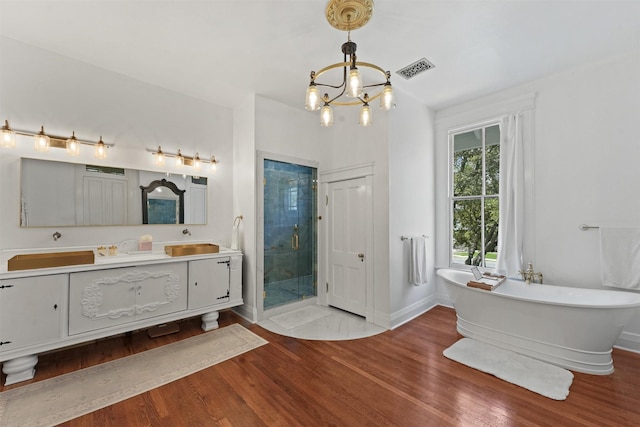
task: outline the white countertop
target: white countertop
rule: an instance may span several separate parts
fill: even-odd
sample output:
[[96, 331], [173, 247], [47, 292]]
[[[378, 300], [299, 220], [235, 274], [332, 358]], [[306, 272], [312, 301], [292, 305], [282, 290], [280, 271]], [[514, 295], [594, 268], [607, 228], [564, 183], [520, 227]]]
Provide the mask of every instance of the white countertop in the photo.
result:
[[98, 270], [109, 268], [115, 268], [174, 262], [183, 262], [192, 260], [225, 257], [236, 255], [242, 255], [241, 251], [220, 247], [218, 253], [213, 253], [185, 256], [181, 256], [173, 257], [168, 255], [162, 250], [155, 250], [147, 252], [141, 252], [121, 253], [112, 256], [95, 254], [95, 259], [93, 264], [86, 264], [74, 265], [51, 268], [32, 269], [11, 271], [7, 271], [7, 263], [9, 259], [16, 255], [40, 253], [65, 252], [85, 250], [95, 250], [95, 247], [87, 248], [72, 247], [74, 248], [62, 248], [55, 250], [42, 249], [6, 251], [2, 252], [0, 271], [0, 279], [6, 279], [68, 273], [73, 272]]

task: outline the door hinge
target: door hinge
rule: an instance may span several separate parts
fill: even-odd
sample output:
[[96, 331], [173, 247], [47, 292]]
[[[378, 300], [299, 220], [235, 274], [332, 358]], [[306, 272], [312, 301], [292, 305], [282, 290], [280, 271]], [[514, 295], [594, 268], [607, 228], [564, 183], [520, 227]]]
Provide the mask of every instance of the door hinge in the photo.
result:
[[329, 290], [329, 285], [327, 281], [326, 283], [326, 291], [328, 294]]
[[263, 178], [263, 186], [266, 186], [267, 185], [267, 181], [266, 178]]
[[230, 290], [227, 290], [226, 295], [221, 296], [216, 298], [218, 300], [225, 299], [229, 298], [230, 294]]
[[266, 291], [263, 291], [263, 299], [266, 299]]
[[325, 206], [328, 206], [329, 198], [328, 200], [328, 195], [325, 195]]

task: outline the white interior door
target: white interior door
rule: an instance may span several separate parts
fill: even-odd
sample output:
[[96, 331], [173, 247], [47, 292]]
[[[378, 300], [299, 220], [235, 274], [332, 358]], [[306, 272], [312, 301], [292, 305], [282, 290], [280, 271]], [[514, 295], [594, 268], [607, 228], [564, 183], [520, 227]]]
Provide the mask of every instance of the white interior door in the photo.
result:
[[357, 178], [329, 183], [328, 192], [328, 223], [329, 228], [328, 237], [329, 257], [328, 304], [361, 316], [366, 316], [366, 266], [367, 260], [365, 251], [366, 247], [366, 178]]

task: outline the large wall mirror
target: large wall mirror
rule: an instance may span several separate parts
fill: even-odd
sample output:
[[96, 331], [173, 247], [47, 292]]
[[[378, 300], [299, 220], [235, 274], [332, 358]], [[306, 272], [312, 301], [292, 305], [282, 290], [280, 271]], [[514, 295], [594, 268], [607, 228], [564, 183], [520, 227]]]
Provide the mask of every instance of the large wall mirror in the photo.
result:
[[151, 224], [207, 224], [207, 178], [113, 167], [108, 167], [35, 159], [21, 158], [21, 214], [20, 223], [22, 227], [61, 226], [134, 225]]

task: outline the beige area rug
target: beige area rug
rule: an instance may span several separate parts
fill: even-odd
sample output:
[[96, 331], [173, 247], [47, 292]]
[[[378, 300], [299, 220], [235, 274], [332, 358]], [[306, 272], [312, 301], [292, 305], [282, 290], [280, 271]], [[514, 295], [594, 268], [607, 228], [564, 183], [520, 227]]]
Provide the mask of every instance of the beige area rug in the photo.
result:
[[267, 341], [238, 324], [233, 324], [226, 327], [140, 353], [24, 386], [0, 393], [0, 427], [22, 426], [52, 426], [94, 411], [166, 384], [266, 344]]
[[491, 374], [501, 379], [555, 400], [564, 400], [568, 395], [574, 377], [571, 371], [525, 356], [468, 338], [463, 338], [443, 352], [444, 356], [475, 369]]

